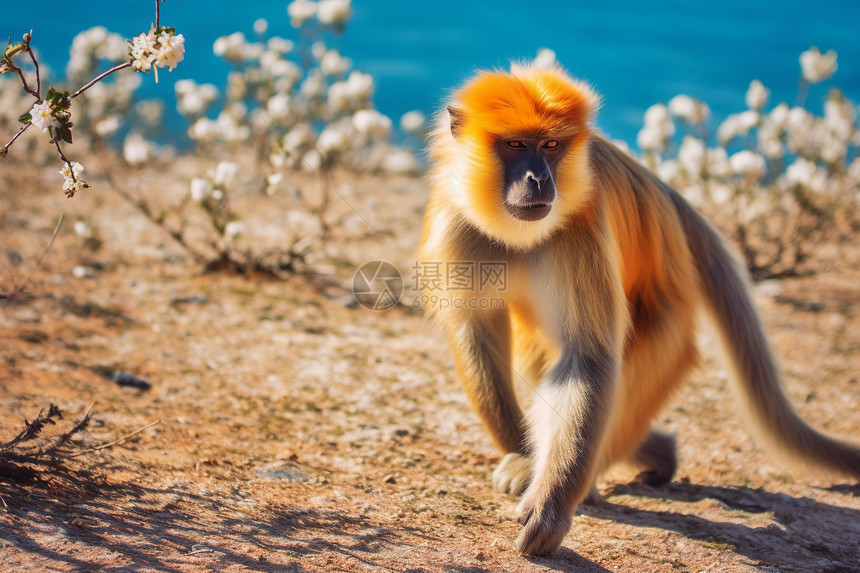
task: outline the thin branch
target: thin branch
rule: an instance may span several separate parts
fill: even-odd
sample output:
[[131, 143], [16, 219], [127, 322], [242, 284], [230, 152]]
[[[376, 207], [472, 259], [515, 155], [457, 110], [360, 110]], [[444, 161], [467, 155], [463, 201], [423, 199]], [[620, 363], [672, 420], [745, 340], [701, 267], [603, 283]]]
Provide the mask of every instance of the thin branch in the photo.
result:
[[160, 0], [155, 0], [156, 7], [156, 11], [155, 26], [157, 30], [160, 26]]
[[[18, 132], [12, 138], [2, 149], [7, 150], [23, 132], [27, 130], [32, 124], [31, 122], [27, 122], [24, 126], [20, 128]], [[0, 157], [5, 157], [6, 153], [5, 151], [0, 153]]]
[[37, 84], [36, 91], [36, 96], [41, 102], [41, 82], [39, 66], [37, 59], [34, 53], [30, 47], [29, 43], [32, 39], [33, 30], [31, 29], [28, 36], [27, 49], [35, 68], [36, 80]]
[[120, 443], [155, 425], [159, 424], [162, 420], [157, 420], [150, 423], [127, 435], [108, 443], [69, 455], [68, 457], [73, 458], [90, 453], [111, 447]]
[[125, 68], [133, 66], [131, 62], [124, 62], [104, 72], [83, 86], [70, 96], [70, 98], [74, 98], [81, 94], [95, 84], [103, 79], [109, 75], [118, 71]]

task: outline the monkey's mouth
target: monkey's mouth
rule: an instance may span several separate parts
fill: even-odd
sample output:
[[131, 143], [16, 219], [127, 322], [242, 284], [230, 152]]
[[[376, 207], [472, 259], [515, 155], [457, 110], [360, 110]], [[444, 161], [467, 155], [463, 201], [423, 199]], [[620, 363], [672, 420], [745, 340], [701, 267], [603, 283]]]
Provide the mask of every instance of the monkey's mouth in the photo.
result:
[[537, 221], [546, 217], [550, 212], [552, 208], [552, 203], [535, 203], [519, 205], [507, 203], [505, 205], [507, 212], [518, 220], [527, 221]]

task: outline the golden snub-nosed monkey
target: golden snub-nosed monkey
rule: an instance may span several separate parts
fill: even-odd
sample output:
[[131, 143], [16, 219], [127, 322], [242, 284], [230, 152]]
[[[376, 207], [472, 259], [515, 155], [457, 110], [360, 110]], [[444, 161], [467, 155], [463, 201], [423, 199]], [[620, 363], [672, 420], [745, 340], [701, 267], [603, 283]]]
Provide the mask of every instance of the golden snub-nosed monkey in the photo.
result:
[[[514, 66], [510, 73], [480, 73], [453, 96], [429, 147], [433, 164], [431, 197], [425, 217], [418, 263], [503, 263], [506, 271], [505, 289], [478, 287], [446, 293], [457, 298], [433, 311], [446, 328], [457, 370], [470, 401], [504, 454], [493, 479], [501, 491], [522, 495], [517, 514], [524, 527], [515, 544], [523, 554], [553, 554], [570, 528], [573, 509], [587, 496], [597, 475], [615, 462], [630, 458], [644, 468], [641, 478], [654, 485], [670, 481], [676, 468], [674, 439], [651, 428], [651, 422], [697, 360], [695, 314], [703, 307], [718, 329], [745, 412], [767, 444], [823, 468], [856, 477], [860, 476], [860, 447], [819, 434], [798, 417], [781, 390], [778, 371], [749, 294], [744, 273], [717, 233], [675, 191], [589, 128], [598, 99], [588, 87], [559, 70]], [[522, 376], [538, 388], [526, 414], [517, 403], [512, 377]], [[479, 304], [490, 296], [503, 297], [504, 305]]]

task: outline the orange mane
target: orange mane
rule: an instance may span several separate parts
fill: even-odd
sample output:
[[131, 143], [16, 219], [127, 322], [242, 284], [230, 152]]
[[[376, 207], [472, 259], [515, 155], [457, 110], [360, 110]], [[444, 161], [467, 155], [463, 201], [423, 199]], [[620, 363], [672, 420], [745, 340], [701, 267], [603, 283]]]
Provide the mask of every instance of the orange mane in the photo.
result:
[[510, 74], [504, 73], [482, 72], [455, 95], [456, 106], [462, 106], [468, 113], [468, 120], [464, 126], [464, 135], [482, 139], [487, 135], [524, 135], [568, 137], [585, 130], [597, 102], [597, 98], [588, 86], [574, 80], [558, 69], [536, 69], [514, 66]]

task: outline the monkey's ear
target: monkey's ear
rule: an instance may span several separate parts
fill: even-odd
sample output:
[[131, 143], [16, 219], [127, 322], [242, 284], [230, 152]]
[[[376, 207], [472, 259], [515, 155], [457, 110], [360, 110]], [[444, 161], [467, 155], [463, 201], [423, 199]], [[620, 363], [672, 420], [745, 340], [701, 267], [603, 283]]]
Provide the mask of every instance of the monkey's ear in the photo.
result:
[[452, 134], [455, 138], [459, 138], [462, 133], [465, 123], [465, 112], [448, 105], [447, 110], [449, 114], [450, 122], [450, 129]]

